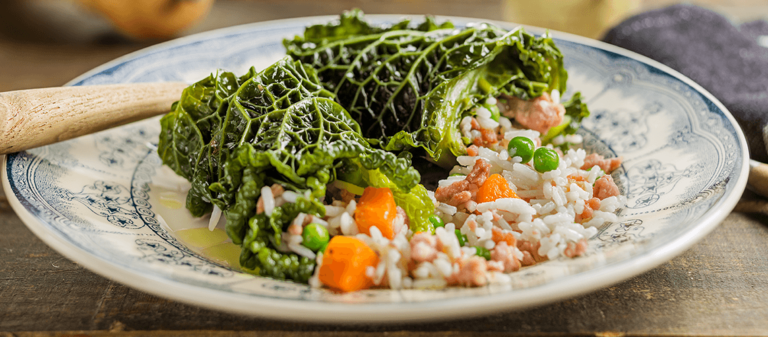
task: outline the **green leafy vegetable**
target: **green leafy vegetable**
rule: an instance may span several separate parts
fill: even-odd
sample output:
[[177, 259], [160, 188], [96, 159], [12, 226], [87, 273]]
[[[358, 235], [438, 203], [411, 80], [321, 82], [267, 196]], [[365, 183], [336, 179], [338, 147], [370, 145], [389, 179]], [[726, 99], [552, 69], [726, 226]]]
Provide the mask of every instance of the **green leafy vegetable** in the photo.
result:
[[218, 178], [218, 164], [224, 152], [220, 151], [222, 147], [221, 140], [217, 133], [223, 121], [221, 115], [227, 106], [226, 99], [244, 82], [256, 73], [252, 68], [248, 73], [239, 78], [228, 72], [222, 72], [208, 77], [192, 85], [184, 90], [180, 100], [172, 105], [171, 112], [161, 119], [161, 132], [159, 137], [158, 154], [164, 163], [181, 176], [193, 183], [192, 188], [188, 194], [186, 206], [194, 216], [201, 216], [211, 211], [211, 195], [208, 189], [209, 184]]
[[[291, 253], [281, 253], [275, 249], [281, 245], [281, 235], [289, 223], [300, 213], [324, 215], [323, 199], [336, 167], [354, 163], [366, 174], [370, 171], [385, 177], [394, 188], [406, 193], [418, 185], [421, 176], [411, 165], [410, 159], [371, 147], [361, 133], [358, 125], [340, 105], [333, 100], [333, 94], [321, 87], [313, 69], [286, 58], [260, 72], [253, 70], [239, 79], [228, 72], [210, 76], [185, 90], [180, 101], [173, 106], [173, 111], [161, 119], [162, 131], [158, 151], [164, 163], [193, 183], [187, 198], [187, 208], [195, 215], [199, 216], [209, 211], [212, 203], [224, 210], [227, 220], [226, 230], [233, 242], [243, 246], [241, 265], [261, 275], [305, 281], [306, 269], [315, 261], [304, 261]], [[275, 208], [269, 217], [256, 213], [256, 205], [262, 188], [276, 183], [300, 194], [297, 201]]]
[[262, 213], [255, 216], [249, 221], [249, 228], [243, 243], [240, 258], [240, 266], [256, 274], [282, 280], [291, 279], [297, 282], [306, 283], [311, 276], [314, 269], [315, 264], [314, 260], [294, 254], [281, 253], [274, 249], [270, 241], [271, 231], [275, 224], [273, 223], [275, 216], [269, 217]]
[[344, 14], [340, 21], [321, 27], [310, 27], [305, 34], [284, 42], [288, 55], [317, 69], [323, 86], [336, 94], [336, 98], [359, 124], [364, 135], [375, 140], [382, 148], [391, 151], [399, 151], [417, 147], [423, 148], [435, 161], [445, 154], [462, 155], [467, 150], [457, 129], [459, 120], [475, 106], [479, 105], [490, 95], [508, 94], [524, 99], [536, 98], [546, 91], [558, 90], [564, 93], [567, 74], [562, 63], [562, 56], [549, 36], [536, 37], [519, 28], [510, 32], [488, 24], [475, 25], [462, 30], [444, 29], [429, 20], [415, 29], [399, 23], [382, 30], [368, 29], [359, 12]]
[[588, 109], [587, 104], [582, 101], [581, 93], [577, 92], [572, 96], [570, 100], [563, 104], [566, 110], [566, 116], [570, 116], [571, 120], [567, 127], [564, 129], [563, 134], [573, 134], [577, 132], [581, 124], [582, 120], [590, 115], [590, 111]]
[[[343, 12], [339, 19], [325, 24], [320, 24], [307, 27], [301, 37], [296, 37], [296, 40], [304, 44], [324, 45], [330, 42], [357, 36], [383, 33], [388, 31], [409, 29], [410, 22], [407, 18], [390, 25], [372, 25], [364, 19], [362, 10], [357, 9]], [[425, 32], [440, 29], [454, 28], [453, 23], [447, 22], [438, 25], [435, 21], [433, 17], [427, 16], [424, 22], [414, 29]], [[306, 45], [301, 48], [313, 48], [312, 46]]]

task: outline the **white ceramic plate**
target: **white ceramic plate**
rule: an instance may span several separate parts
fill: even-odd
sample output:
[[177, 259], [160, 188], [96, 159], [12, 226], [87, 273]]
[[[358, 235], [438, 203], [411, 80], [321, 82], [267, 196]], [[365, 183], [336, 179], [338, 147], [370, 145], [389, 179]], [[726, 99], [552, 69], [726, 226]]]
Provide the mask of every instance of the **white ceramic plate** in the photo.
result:
[[[163, 167], [151, 146], [160, 130], [157, 118], [65, 142], [7, 156], [3, 164], [3, 185], [16, 212], [35, 234], [63, 255], [98, 274], [149, 293], [205, 307], [265, 317], [328, 322], [426, 320], [489, 313], [547, 303], [595, 290], [640, 274], [680, 254], [717, 226], [733, 208], [747, 183], [748, 156], [745, 140], [733, 117], [716, 99], [686, 77], [652, 60], [600, 42], [561, 33], [554, 34], [570, 75], [566, 97], [576, 90], [583, 92], [593, 113], [580, 130], [589, 151], [624, 157], [624, 164], [613, 176], [630, 202], [619, 214], [620, 222], [604, 225], [590, 241], [591, 249], [585, 257], [548, 261], [513, 274], [511, 284], [469, 289], [421, 290], [371, 290], [347, 294], [338, 294], [301, 285], [251, 276], [227, 267], [237, 253], [220, 232], [202, 241], [194, 227], [204, 227], [207, 220], [193, 220], [181, 206], [185, 182]], [[246, 25], [187, 37], [142, 50], [108, 63], [73, 80], [71, 85], [166, 81], [197, 81], [219, 67], [243, 74], [252, 64], [260, 69], [283, 56], [282, 39], [301, 33], [306, 24], [328, 22], [332, 17], [311, 17]], [[374, 22], [392, 22], [401, 16], [368, 16]], [[450, 18], [458, 27], [477, 20]], [[513, 24], [495, 23], [511, 29]]]

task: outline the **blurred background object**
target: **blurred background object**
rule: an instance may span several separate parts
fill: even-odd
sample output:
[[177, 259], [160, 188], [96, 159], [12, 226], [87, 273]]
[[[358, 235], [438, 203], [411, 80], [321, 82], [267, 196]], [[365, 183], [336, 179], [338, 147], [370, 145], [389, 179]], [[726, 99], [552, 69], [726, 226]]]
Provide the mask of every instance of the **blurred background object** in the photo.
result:
[[43, 42], [70, 43], [86, 43], [103, 41], [103, 37], [118, 34], [135, 40], [156, 39], [166, 39], [179, 35], [181, 31], [199, 22], [210, 10], [215, 0], [3, 0], [0, 12], [0, 37], [8, 39]]
[[[359, 8], [369, 14], [425, 14], [472, 17], [491, 20], [504, 20], [544, 27], [599, 39], [612, 26], [624, 19], [638, 13], [680, 2], [672, 0], [379, 0], [123, 0], [0, 0], [0, 92], [5, 91], [62, 85], [83, 72], [117, 57], [167, 39], [230, 26], [286, 18], [319, 15], [337, 15], [344, 10]], [[768, 0], [691, 0], [687, 2], [717, 11], [735, 23], [739, 23], [768, 17]]]
[[[426, 14], [474, 17], [484, 19], [509, 21], [567, 32], [594, 38], [600, 38], [608, 29], [631, 15], [681, 2], [673, 0], [420, 0], [345, 0], [331, 1], [301, 0], [45, 0], [3, 0], [0, 15], [0, 37], [16, 40], [65, 43], [98, 43], [131, 40], [158, 40], [241, 24], [294, 17], [318, 15], [336, 15], [346, 9], [359, 8], [370, 14]], [[691, 0], [684, 2], [715, 10], [736, 23], [768, 17], [768, 0]]]
[[630, 16], [643, 12], [681, 3], [697, 5], [716, 11], [736, 23], [768, 18], [768, 1], [764, 0], [691, 0], [687, 1], [671, 0], [540, 0], [533, 1], [524, 0], [503, 0], [503, 20], [529, 25], [543, 27], [597, 39], [601, 38], [608, 30]]
[[534, 26], [543, 27], [593, 38], [599, 38], [604, 31], [617, 24], [630, 15], [639, 12], [643, 7], [643, 0], [568, 0], [564, 1], [558, 0], [539, 0], [535, 1], [523, 0], [504, 0], [503, 5], [504, 20]]
[[80, 3], [89, 8], [98, 12], [108, 18], [118, 30], [131, 37], [141, 39], [159, 39], [172, 37], [180, 31], [194, 24], [203, 18], [208, 12], [214, 0], [132, 0], [128, 1], [102, 0], [79, 0]]

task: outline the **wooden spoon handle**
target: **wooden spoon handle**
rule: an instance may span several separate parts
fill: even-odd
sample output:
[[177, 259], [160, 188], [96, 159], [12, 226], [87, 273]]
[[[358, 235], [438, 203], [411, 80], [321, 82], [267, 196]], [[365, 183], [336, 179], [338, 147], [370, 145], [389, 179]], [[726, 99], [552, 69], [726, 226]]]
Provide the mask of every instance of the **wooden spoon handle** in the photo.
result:
[[7, 154], [41, 146], [85, 135], [153, 116], [169, 112], [172, 103], [180, 98], [181, 92], [188, 85], [180, 82], [169, 82], [165, 83], [152, 83], [88, 86], [35, 89], [0, 93], [0, 154]]
[[768, 164], [761, 163], [754, 160], [750, 160], [750, 170], [748, 179], [747, 188], [763, 196], [764, 197], [768, 198]]

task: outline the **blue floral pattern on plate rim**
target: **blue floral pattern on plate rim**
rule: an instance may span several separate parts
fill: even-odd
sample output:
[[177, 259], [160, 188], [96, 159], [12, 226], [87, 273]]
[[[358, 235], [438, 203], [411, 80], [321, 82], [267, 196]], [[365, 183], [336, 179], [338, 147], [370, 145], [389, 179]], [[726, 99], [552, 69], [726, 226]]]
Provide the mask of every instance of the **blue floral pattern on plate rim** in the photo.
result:
[[[387, 291], [375, 290], [349, 294], [337, 294], [304, 286], [245, 275], [203, 257], [181, 244], [165, 227], [153, 189], [168, 177], [155, 153], [147, 145], [160, 131], [155, 118], [112, 130], [4, 157], [3, 182], [14, 210], [37, 236], [62, 254], [96, 273], [150, 293], [220, 310], [278, 318], [320, 321], [381, 321], [438, 319], [464, 315], [469, 310], [477, 314], [541, 304], [587, 292], [632, 277], [676, 256], [712, 230], [733, 208], [746, 184], [747, 160], [746, 143], [732, 116], [716, 99], [685, 77], [649, 59], [590, 39], [554, 32], [557, 42], [564, 54], [570, 75], [568, 97], [575, 89], [583, 92], [593, 112], [581, 131], [588, 150], [626, 159], [614, 176], [629, 201], [617, 223], [603, 225], [590, 242], [592, 248], [586, 258], [550, 261], [514, 274], [510, 284], [471, 289]], [[243, 73], [250, 65], [264, 66], [283, 55], [281, 39], [299, 33], [308, 22], [327, 22], [332, 16], [282, 20], [229, 28], [182, 38], [142, 50], [108, 63], [73, 80], [69, 85], [80, 85], [181, 80], [191, 83], [219, 67]], [[390, 22], [402, 16], [372, 15], [374, 21]], [[477, 20], [462, 18], [448, 18], [461, 26]], [[515, 24], [492, 22], [511, 29]]]

